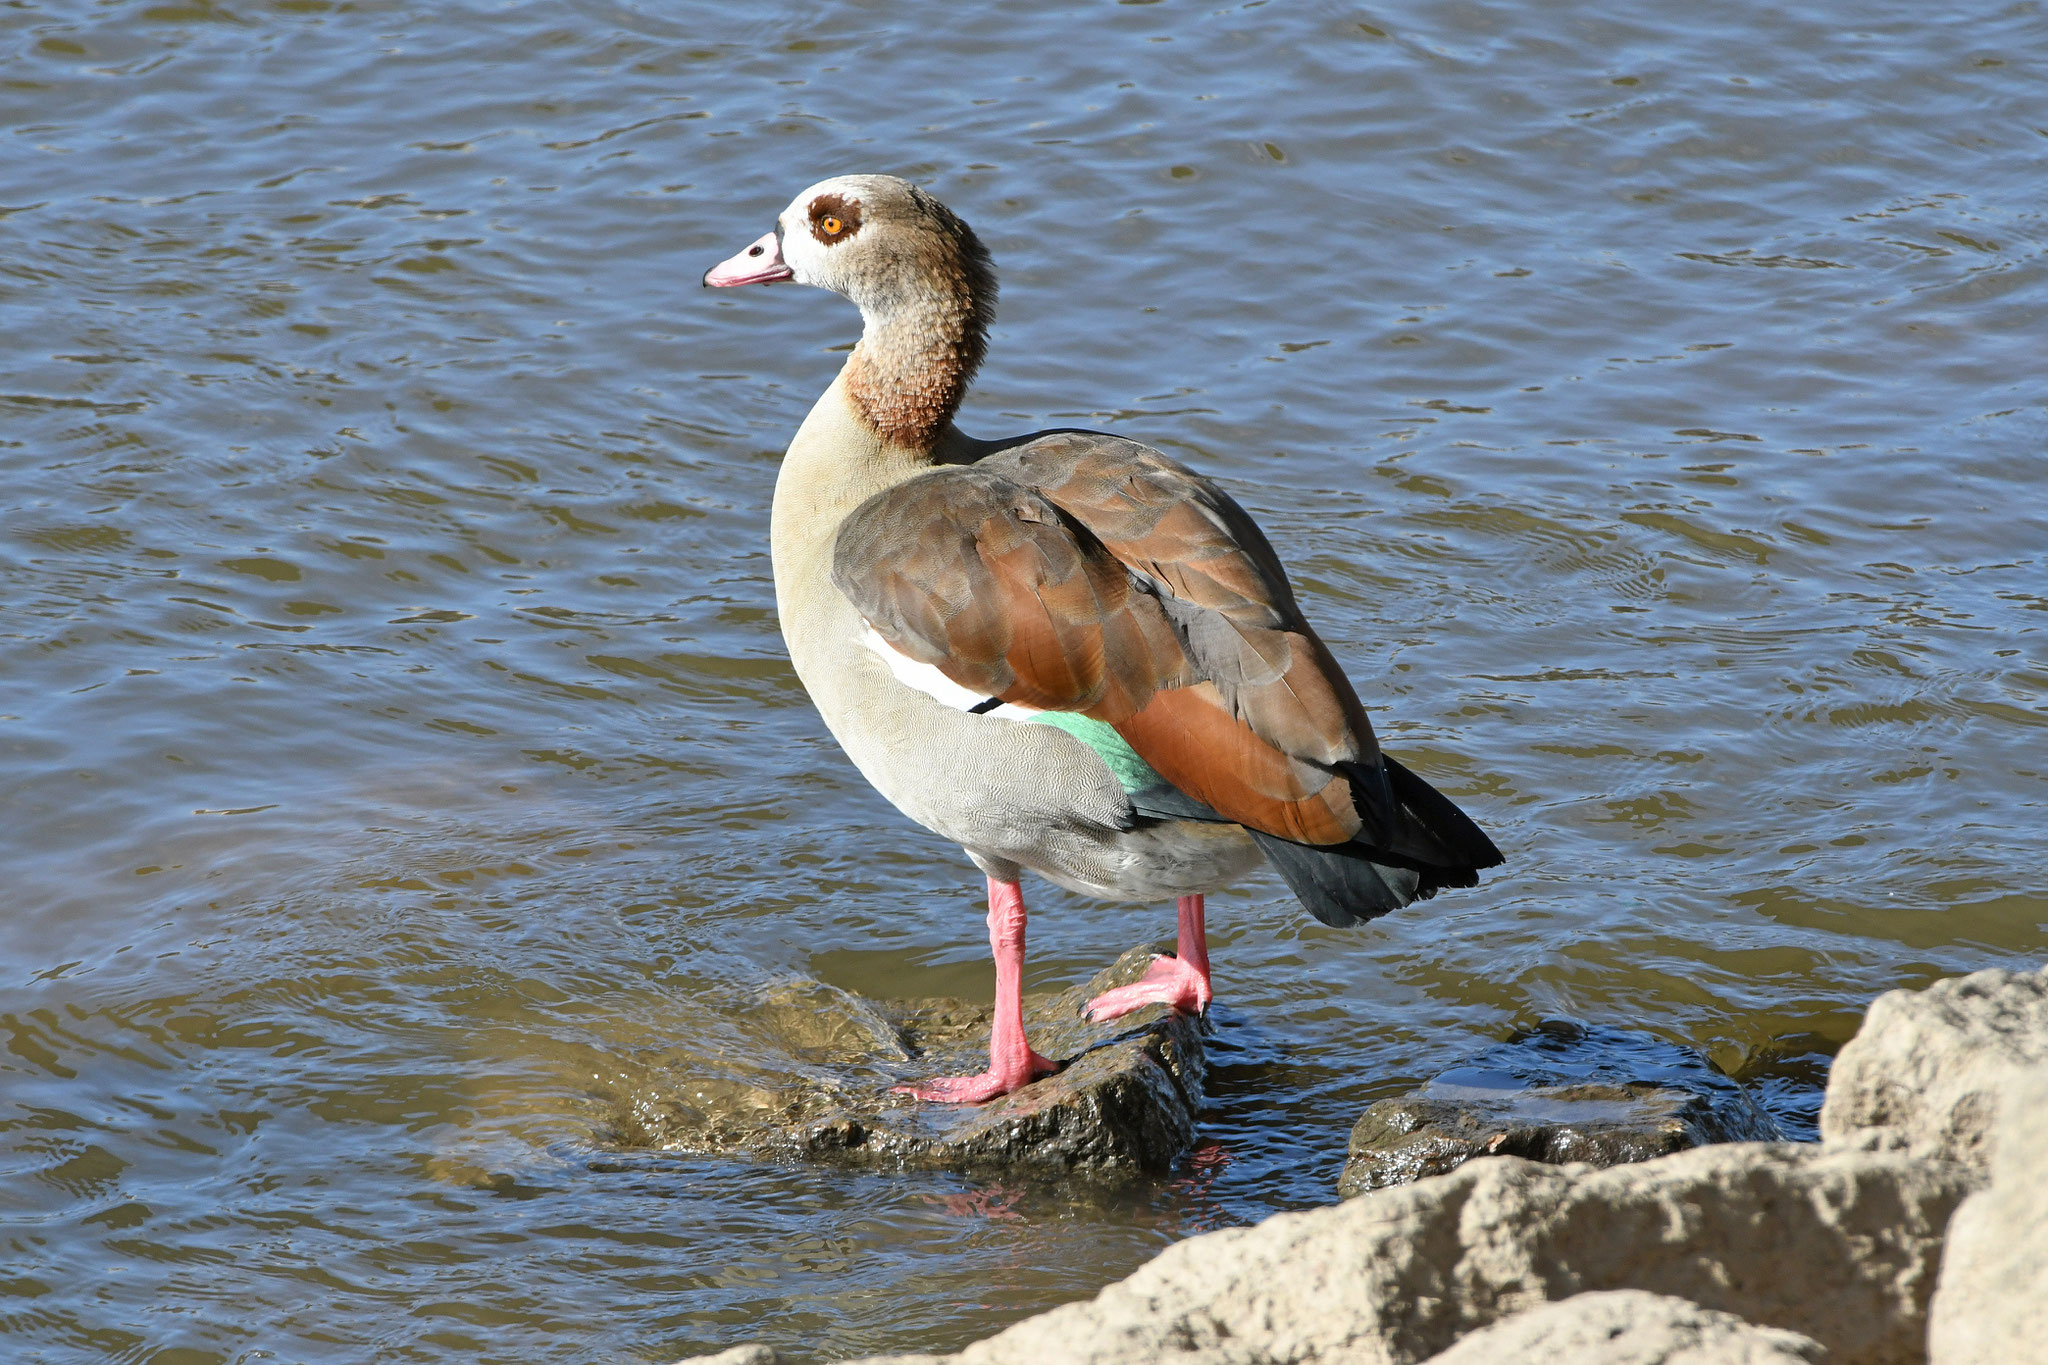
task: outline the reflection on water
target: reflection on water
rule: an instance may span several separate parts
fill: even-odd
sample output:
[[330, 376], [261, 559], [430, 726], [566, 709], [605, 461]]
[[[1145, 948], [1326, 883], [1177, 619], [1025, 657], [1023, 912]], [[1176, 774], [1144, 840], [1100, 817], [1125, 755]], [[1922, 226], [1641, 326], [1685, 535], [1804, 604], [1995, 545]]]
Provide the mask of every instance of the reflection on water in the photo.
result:
[[[524, 5], [494, 10], [285, 0], [244, 6], [26, 3], [5, 12], [1, 211], [0, 831], [11, 892], [0, 972], [0, 1335], [46, 1359], [663, 1360], [755, 1336], [818, 1355], [953, 1346], [1123, 1274], [1172, 1238], [1328, 1199], [1358, 1110], [1542, 1017], [1628, 1025], [1703, 1048], [1797, 1128], [1872, 993], [2043, 954], [2044, 582], [2041, 150], [2022, 49], [2031, 10], [1863, 6], [1853, 29], [1760, 6], [1107, 7], [1024, 11]], [[977, 223], [1004, 274], [994, 353], [964, 419], [984, 434], [1079, 422], [1149, 439], [1221, 477], [1263, 520], [1393, 748], [1483, 819], [1511, 860], [1487, 885], [1346, 933], [1309, 922], [1270, 877], [1214, 903], [1220, 1009], [1204, 1144], [1171, 1180], [1116, 1189], [777, 1169], [606, 1149], [607, 1105], [650, 1077], [741, 1078], [762, 1064], [762, 1003], [795, 975], [873, 996], [988, 995], [976, 880], [957, 852], [903, 825], [837, 755], [782, 659], [765, 556], [775, 458], [856, 331], [849, 308], [810, 290], [708, 296], [694, 281], [815, 178], [866, 168], [916, 175]], [[1070, 985], [1172, 918], [1036, 892], [1031, 988]]]

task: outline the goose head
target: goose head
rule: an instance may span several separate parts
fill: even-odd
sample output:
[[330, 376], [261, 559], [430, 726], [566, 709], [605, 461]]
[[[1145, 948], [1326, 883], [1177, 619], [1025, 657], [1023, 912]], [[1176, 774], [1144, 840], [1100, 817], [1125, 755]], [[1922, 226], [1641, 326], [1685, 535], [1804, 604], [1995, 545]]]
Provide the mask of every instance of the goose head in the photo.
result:
[[704, 286], [725, 287], [791, 281], [830, 290], [858, 305], [866, 332], [849, 369], [849, 396], [880, 434], [899, 444], [927, 446], [949, 419], [982, 357], [997, 290], [988, 253], [968, 225], [928, 193], [900, 177], [845, 174], [805, 188], [779, 215], [772, 230], [704, 274]]
[[904, 179], [885, 175], [845, 175], [824, 180], [802, 191], [779, 216], [773, 229], [703, 275], [705, 286], [724, 287], [792, 281], [829, 290], [852, 300], [871, 319], [970, 293], [982, 311], [993, 305], [994, 283], [988, 255], [970, 227], [932, 196]]

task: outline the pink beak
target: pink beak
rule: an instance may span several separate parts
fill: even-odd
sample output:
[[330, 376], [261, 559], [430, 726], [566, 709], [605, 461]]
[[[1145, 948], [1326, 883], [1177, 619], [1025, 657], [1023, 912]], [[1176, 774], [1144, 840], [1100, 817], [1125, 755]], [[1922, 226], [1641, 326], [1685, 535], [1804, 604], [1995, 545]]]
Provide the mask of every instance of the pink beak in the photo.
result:
[[774, 231], [770, 231], [738, 253], [708, 270], [703, 277], [703, 285], [709, 287], [730, 287], [758, 283], [763, 284], [793, 279], [793, 273], [782, 258], [778, 236]]

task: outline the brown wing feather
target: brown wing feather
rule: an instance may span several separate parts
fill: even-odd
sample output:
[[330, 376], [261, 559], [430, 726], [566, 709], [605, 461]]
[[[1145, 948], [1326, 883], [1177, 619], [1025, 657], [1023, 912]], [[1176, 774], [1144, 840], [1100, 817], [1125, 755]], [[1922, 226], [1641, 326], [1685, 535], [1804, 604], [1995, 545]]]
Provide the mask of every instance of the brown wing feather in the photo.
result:
[[1078, 711], [1113, 724], [1139, 712], [1158, 689], [1194, 681], [1191, 665], [1160, 605], [1093, 536], [1044, 498], [995, 474], [971, 466], [936, 470], [869, 499], [843, 522], [835, 548], [833, 580], [886, 641], [972, 691], [1035, 708]]
[[1221, 489], [1159, 452], [1136, 442], [1099, 433], [1059, 432], [1037, 437], [982, 460], [978, 466], [1038, 491], [1088, 526], [1118, 558], [1162, 582], [1181, 600], [1273, 625], [1298, 613], [1284, 572], [1260, 528]]
[[1380, 793], [1360, 790], [1338, 765], [1376, 768], [1377, 746], [1357, 695], [1300, 613], [1272, 547], [1247, 514], [1219, 488], [1147, 446], [1096, 433], [1052, 433], [969, 465], [936, 470], [870, 499], [841, 525], [832, 579], [887, 641], [973, 691], [1035, 708], [1080, 711], [1112, 724], [1167, 780], [1234, 821], [1297, 842], [1334, 845], [1358, 836]]
[[[1213, 685], [1221, 709], [1254, 737], [1303, 769], [1295, 801], [1326, 789], [1328, 811], [1306, 822], [1327, 832], [1347, 823], [1346, 839], [1361, 828], [1345, 792], [1325, 786], [1337, 764], [1376, 767], [1379, 749], [1363, 707], [1335, 660], [1302, 616], [1273, 547], [1247, 513], [1220, 488], [1150, 447], [1099, 433], [1059, 432], [1035, 438], [983, 460], [980, 466], [1032, 488], [1087, 527], [1117, 558], [1154, 584], [1200, 676]], [[1164, 724], [1148, 728], [1145, 743], [1169, 743]], [[1128, 732], [1125, 738], [1163, 774], [1168, 771]], [[1353, 793], [1369, 808], [1381, 803], [1378, 790]], [[1272, 790], [1252, 785], [1246, 799], [1271, 797]], [[1191, 717], [1198, 713], [1175, 701], [1165, 709]], [[1188, 733], [1210, 733], [1206, 723]], [[1241, 821], [1265, 829], [1260, 819]]]
[[1156, 693], [1141, 712], [1115, 727], [1141, 756], [1175, 787], [1239, 823], [1296, 842], [1319, 845], [1345, 843], [1361, 831], [1350, 780], [1335, 771], [1304, 762], [1279, 749], [1240, 717], [1232, 715], [1213, 683], [1205, 683]]

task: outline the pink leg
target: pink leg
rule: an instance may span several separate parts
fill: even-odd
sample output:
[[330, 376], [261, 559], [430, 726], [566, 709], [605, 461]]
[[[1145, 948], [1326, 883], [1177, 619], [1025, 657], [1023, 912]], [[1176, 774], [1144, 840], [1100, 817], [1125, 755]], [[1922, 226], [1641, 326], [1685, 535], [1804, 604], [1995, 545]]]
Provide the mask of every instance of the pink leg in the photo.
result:
[[1021, 1007], [1021, 979], [1025, 950], [1026, 913], [1019, 883], [987, 880], [990, 939], [996, 970], [996, 996], [988, 1071], [974, 1076], [939, 1077], [920, 1085], [895, 1086], [895, 1090], [923, 1100], [952, 1103], [979, 1103], [1020, 1089], [1037, 1076], [1057, 1070], [1055, 1064], [1031, 1050], [1026, 1039]]
[[1165, 1004], [1189, 1014], [1201, 1015], [1212, 1001], [1209, 958], [1207, 954], [1203, 896], [1195, 895], [1178, 898], [1179, 927], [1176, 956], [1155, 958], [1145, 977], [1136, 983], [1109, 991], [1088, 1002], [1087, 1015], [1094, 1022], [1106, 1022], [1153, 1003]]

